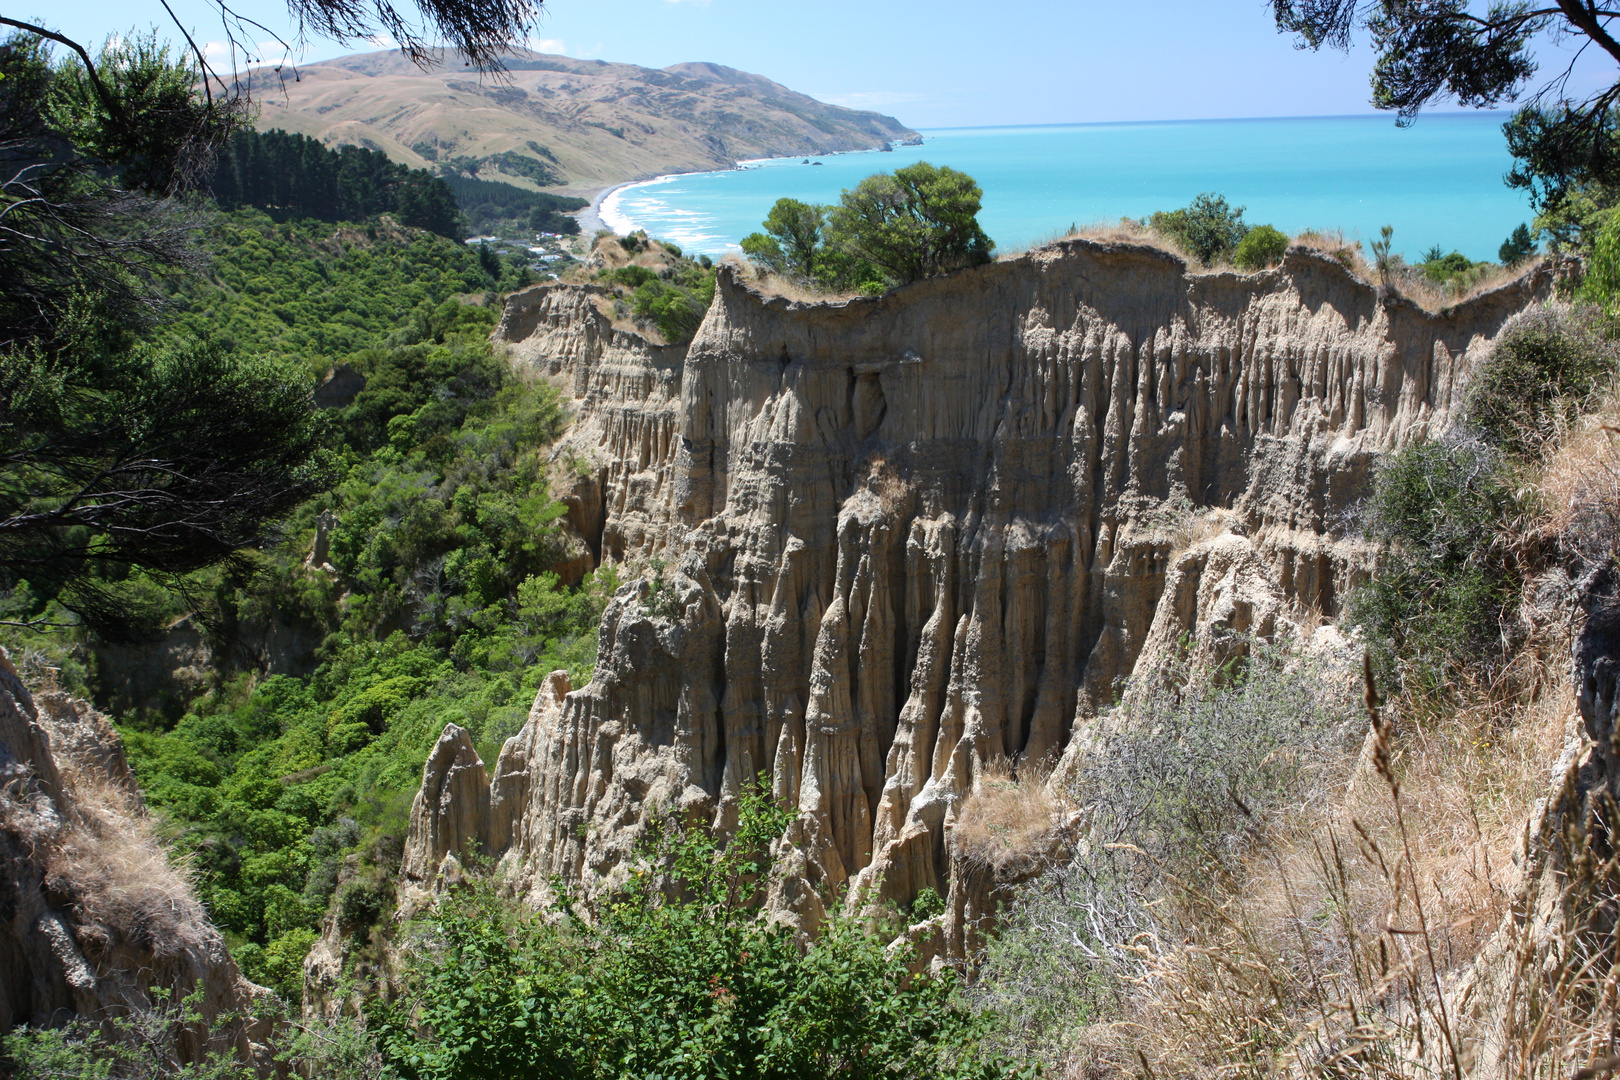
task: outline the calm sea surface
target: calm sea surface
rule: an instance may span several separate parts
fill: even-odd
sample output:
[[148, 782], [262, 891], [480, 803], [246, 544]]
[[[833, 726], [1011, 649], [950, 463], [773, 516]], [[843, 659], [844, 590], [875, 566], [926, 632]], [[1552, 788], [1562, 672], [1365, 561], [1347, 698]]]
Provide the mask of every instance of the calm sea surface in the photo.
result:
[[639, 227], [693, 251], [720, 255], [757, 228], [776, 198], [787, 196], [811, 202], [832, 202], [867, 175], [922, 159], [966, 171], [985, 189], [981, 223], [1002, 251], [1021, 248], [1069, 227], [1184, 206], [1199, 192], [1214, 191], [1247, 208], [1244, 220], [1296, 232], [1307, 228], [1338, 229], [1351, 239], [1375, 239], [1382, 224], [1394, 226], [1394, 248], [1413, 260], [1433, 244], [1478, 259], [1495, 259], [1498, 247], [1516, 225], [1532, 217], [1525, 194], [1506, 188], [1501, 179], [1511, 164], [1500, 129], [1506, 114], [1423, 115], [1412, 129], [1396, 129], [1391, 116], [1264, 119], [928, 130], [922, 147], [815, 158], [821, 165], [804, 165], [801, 159], [760, 161], [740, 170], [668, 177], [619, 190], [603, 203], [605, 223], [623, 233]]

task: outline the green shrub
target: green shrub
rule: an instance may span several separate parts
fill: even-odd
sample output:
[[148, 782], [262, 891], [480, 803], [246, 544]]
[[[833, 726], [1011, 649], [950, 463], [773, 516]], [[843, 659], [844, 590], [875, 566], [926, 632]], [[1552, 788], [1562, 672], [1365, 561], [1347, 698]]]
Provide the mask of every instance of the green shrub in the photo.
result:
[[[1427, 258], [1421, 266], [1425, 276], [1432, 282], [1443, 284], [1458, 276], [1471, 270], [1477, 265], [1459, 252], [1453, 251], [1446, 255]], [[1438, 249], [1431, 249], [1430, 256]]]
[[1542, 306], [1515, 319], [1499, 336], [1491, 354], [1475, 373], [1465, 401], [1465, 418], [1493, 444], [1518, 457], [1531, 457], [1556, 435], [1561, 426], [1572, 420], [1615, 373], [1620, 356], [1599, 311], [1589, 308], [1568, 311]]
[[1171, 211], [1159, 211], [1152, 214], [1148, 221], [1150, 228], [1179, 246], [1207, 266], [1217, 261], [1231, 257], [1249, 230], [1242, 220], [1244, 207], [1230, 207], [1224, 196], [1213, 193], [1201, 193], [1186, 207]]
[[980, 1052], [985, 1023], [962, 1002], [952, 973], [909, 975], [903, 953], [890, 955], [885, 941], [854, 920], [836, 915], [815, 939], [801, 947], [790, 928], [772, 922], [759, 907], [771, 867], [769, 848], [789, 817], [751, 787], [740, 799], [738, 830], [725, 842], [670, 815], [641, 850], [628, 886], [586, 914], [577, 901], [565, 904], [563, 919], [539, 918], [499, 898], [493, 885], [476, 885], [441, 903], [410, 956], [404, 1009], [389, 1010], [380, 1024], [386, 1055], [410, 1080], [466, 1080], [528, 1076], [556, 1077], [770, 1078], [991, 1077], [1015, 1075], [1005, 1063]]
[[[73, 1017], [60, 1027], [40, 1028], [19, 1027], [3, 1036], [6, 1076], [22, 1080], [257, 1080], [258, 1072], [229, 1049], [209, 1051], [200, 1061], [183, 1062], [177, 1051], [183, 1031], [213, 1035], [217, 1045], [232, 1046], [235, 1033], [232, 1018], [222, 1018], [212, 1027], [204, 1021], [201, 1011], [201, 988], [180, 1002], [161, 989], [154, 989], [150, 1006], [112, 1010], [104, 1017], [90, 1018]], [[339, 1074], [334, 1080], [350, 1080], [350, 1076]]]
[[1261, 269], [1279, 263], [1288, 247], [1288, 236], [1270, 225], [1259, 225], [1249, 230], [1237, 244], [1232, 257], [1234, 265], [1242, 269], [1251, 270]]
[[1587, 255], [1585, 273], [1577, 294], [1581, 299], [1601, 306], [1607, 314], [1615, 314], [1620, 296], [1620, 206], [1602, 211], [1597, 220], [1601, 223], [1596, 229]]
[[634, 265], [629, 265], [610, 270], [604, 270], [599, 276], [609, 284], [620, 285], [633, 289], [658, 279], [658, 274], [650, 268]]
[[685, 344], [692, 339], [706, 314], [714, 294], [715, 280], [712, 274], [704, 277], [692, 287], [655, 281], [643, 285], [634, 292], [634, 313], [640, 318], [651, 320], [658, 328], [660, 335], [670, 344]]
[[1520, 569], [1505, 539], [1507, 524], [1516, 507], [1510, 476], [1495, 452], [1476, 441], [1455, 443], [1430, 442], [1414, 445], [1388, 457], [1378, 469], [1362, 523], [1367, 535], [1388, 545], [1371, 577], [1350, 596], [1346, 620], [1362, 628], [1382, 682], [1393, 682], [1419, 701], [1454, 697], [1457, 676], [1487, 671], [1506, 654], [1520, 585]]

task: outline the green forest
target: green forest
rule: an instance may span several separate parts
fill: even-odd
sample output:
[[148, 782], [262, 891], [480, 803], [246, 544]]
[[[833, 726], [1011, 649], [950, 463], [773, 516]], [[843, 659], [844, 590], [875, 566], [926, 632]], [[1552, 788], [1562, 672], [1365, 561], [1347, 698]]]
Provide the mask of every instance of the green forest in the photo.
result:
[[571, 213], [587, 206], [587, 200], [524, 189], [511, 184], [448, 173], [438, 176], [391, 162], [383, 152], [349, 144], [331, 148], [306, 136], [277, 129], [262, 131], [244, 128], [234, 131], [221, 148], [208, 185], [211, 196], [221, 209], [257, 208], [281, 220], [314, 220], [326, 222], [359, 222], [390, 212], [400, 223], [458, 240], [469, 232], [578, 234], [579, 225]]
[[[616, 582], [610, 569], [569, 590], [550, 571], [557, 504], [550, 496], [543, 452], [566, 420], [552, 389], [520, 378], [492, 353], [489, 338], [498, 310], [484, 299], [494, 285], [475, 251], [428, 233], [384, 225], [333, 227], [236, 212], [215, 224], [211, 275], [183, 289], [171, 334], [204, 335], [217, 326], [225, 349], [298, 359], [313, 379], [344, 363], [367, 378], [354, 402], [320, 415], [334, 484], [290, 515], [283, 542], [241, 566], [193, 582], [208, 591], [200, 611], [219, 655], [278, 622], [312, 645], [309, 655], [288, 657], [303, 676], [236, 674], [192, 702], [128, 700], [126, 748], [151, 804], [168, 815], [178, 846], [196, 861], [206, 903], [248, 975], [298, 1001], [302, 959], [333, 896], [342, 859], [357, 853], [364, 867], [341, 902], [383, 915], [421, 763], [446, 722], [471, 730], [489, 760], [526, 715], [540, 676], [558, 667], [586, 680], [593, 665], [596, 621]], [[326, 570], [305, 566], [321, 514], [332, 515]], [[120, 699], [116, 671], [95, 671], [98, 698]]]

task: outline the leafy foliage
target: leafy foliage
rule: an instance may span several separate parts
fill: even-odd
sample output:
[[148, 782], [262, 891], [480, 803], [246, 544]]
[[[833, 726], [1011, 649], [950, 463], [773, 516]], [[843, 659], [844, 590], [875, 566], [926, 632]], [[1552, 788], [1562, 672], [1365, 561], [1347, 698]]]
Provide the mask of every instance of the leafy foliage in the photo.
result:
[[713, 300], [716, 284], [715, 272], [694, 265], [690, 269], [675, 275], [669, 280], [651, 280], [637, 287], [634, 294], [636, 316], [655, 322], [665, 340], [673, 344], [682, 344], [691, 340]]
[[440, 180], [451, 190], [467, 220], [468, 228], [475, 233], [502, 231], [513, 225], [533, 231], [574, 235], [579, 232], [579, 221], [568, 213], [590, 205], [583, 199], [531, 191], [506, 183], [452, 175], [441, 176]]
[[[864, 264], [876, 269], [889, 285], [900, 285], [990, 262], [994, 245], [977, 223], [983, 192], [970, 176], [950, 168], [919, 162], [888, 174], [878, 173], [863, 180], [855, 189], [845, 191], [828, 216], [828, 245], [858, 267]], [[848, 268], [842, 272], [857, 280], [860, 275]]]
[[326, 470], [316, 461], [317, 431], [310, 414], [307, 382], [290, 365], [233, 354], [192, 340], [105, 350], [89, 325], [71, 347], [49, 356], [35, 347], [14, 353], [0, 370], [0, 530], [0, 584], [10, 591], [25, 581], [37, 599], [57, 602], [107, 638], [138, 636], [166, 612], [146, 604], [126, 583], [137, 571], [172, 584], [191, 572], [231, 559], [242, 549], [269, 543], [272, 524], [327, 484]]
[[1520, 223], [1499, 248], [1498, 257], [1502, 264], [1511, 268], [1519, 265], [1535, 254], [1537, 247], [1526, 224]]
[[[594, 664], [596, 622], [617, 582], [611, 568], [570, 589], [551, 571], [559, 506], [550, 498], [543, 450], [561, 429], [562, 407], [550, 386], [520, 380], [489, 346], [495, 309], [459, 301], [458, 294], [489, 286], [473, 250], [427, 233], [384, 226], [369, 231], [306, 222], [275, 224], [258, 212], [241, 211], [215, 227], [213, 277], [182, 292], [181, 325], [230, 327], [236, 354], [304, 353], [307, 372], [346, 362], [368, 380], [350, 404], [320, 414], [337, 482], [328, 492], [302, 502], [285, 523], [286, 542], [192, 584], [220, 657], [238, 656], [240, 636], [277, 623], [316, 649], [299, 674], [223, 676], [204, 695], [171, 711], [142, 707], [111, 670], [101, 672], [96, 696], [121, 713], [129, 755], [153, 808], [165, 817], [200, 872], [200, 893], [248, 974], [296, 1002], [301, 992], [303, 958], [329, 905], [336, 904], [348, 932], [362, 938], [385, 912], [421, 764], [446, 720], [468, 727], [489, 759], [524, 719], [540, 678], [556, 667], [585, 682]], [[305, 563], [320, 531], [328, 571]]]
[[[435, 311], [464, 309], [464, 305], [441, 306], [453, 296], [492, 289], [497, 283], [483, 269], [474, 250], [427, 233], [384, 225], [336, 227], [310, 222], [277, 223], [261, 212], [237, 211], [214, 223], [203, 240], [214, 255], [207, 276], [189, 281], [176, 293], [176, 329], [213, 338], [236, 350], [308, 359], [312, 371], [323, 374], [328, 363], [374, 348], [443, 340], [447, 332], [473, 330], [471, 324], [434, 325]], [[471, 308], [456, 319], [489, 318]]]
[[751, 234], [742, 241], [743, 253], [764, 269], [831, 288], [874, 292], [989, 262], [995, 246], [976, 221], [983, 193], [970, 176], [950, 168], [919, 162], [893, 172], [870, 175], [854, 189], [844, 191], [837, 207], [816, 206], [789, 199], [778, 200], [763, 225], [764, 232]]
[[1569, 312], [1544, 306], [1516, 318], [1499, 336], [1489, 359], [1473, 375], [1465, 405], [1467, 418], [1491, 444], [1523, 459], [1538, 453], [1558, 432], [1560, 425], [1573, 420], [1594, 393], [1620, 367], [1620, 355], [1610, 335], [1602, 333], [1604, 318], [1591, 308]]
[[[1410, 125], [1423, 107], [1452, 97], [1465, 106], [1487, 108], [1515, 99], [1535, 74], [1534, 42], [1573, 36], [1612, 54], [1617, 50], [1601, 11], [1588, 4], [1535, 5], [1497, 2], [1481, 13], [1463, 0], [1362, 4], [1328, 0], [1278, 0], [1273, 4], [1278, 28], [1312, 50], [1325, 46], [1348, 52], [1359, 30], [1367, 32], [1376, 55], [1372, 75], [1373, 105], [1398, 112], [1398, 125]], [[1613, 205], [1620, 178], [1619, 132], [1615, 107], [1620, 83], [1598, 84], [1582, 101], [1570, 96], [1568, 77], [1554, 76], [1503, 127], [1515, 165], [1506, 178], [1508, 185], [1527, 191], [1538, 214], [1535, 229], [1550, 231], [1558, 241], [1590, 243], [1594, 215]]]
[[[18, 34], [0, 45], [0, 139], [9, 161], [0, 238], [0, 587], [13, 622], [56, 622], [67, 611], [109, 638], [139, 637], [169, 614], [184, 576], [270, 542], [278, 519], [325, 484], [304, 378], [288, 365], [234, 354], [198, 340], [142, 341], [164, 304], [154, 278], [183, 271], [194, 257], [176, 200], [151, 198], [183, 191], [202, 154], [240, 118], [201, 99], [194, 69], [146, 36], [109, 44], [99, 58], [99, 76], [75, 60], [51, 66], [39, 40]], [[129, 127], [139, 113], [144, 130]]]
[[263, 132], [247, 129], [233, 133], [215, 167], [211, 184], [212, 195], [223, 209], [252, 207], [290, 216], [331, 222], [360, 221], [384, 212], [393, 212], [404, 225], [422, 228], [455, 240], [463, 235], [461, 218], [452, 189], [431, 174], [391, 162], [384, 153], [352, 145], [331, 149], [314, 139], [276, 129]]
[[81, 153], [115, 174], [121, 187], [169, 196], [186, 190], [225, 137], [241, 133], [242, 110], [232, 101], [216, 102], [197, 89], [198, 71], [188, 58], [174, 54], [151, 33], [110, 38], [96, 59], [97, 76], [72, 58], [54, 66], [47, 105], [51, 126]]
[[1221, 260], [1231, 258], [1249, 230], [1242, 220], [1244, 207], [1230, 207], [1224, 196], [1213, 193], [1201, 193], [1186, 207], [1176, 210], [1154, 212], [1147, 223], [1154, 231], [1176, 243], [1206, 266]]
[[215, 1025], [208, 1025], [201, 1011], [201, 990], [179, 1001], [157, 988], [150, 1007], [115, 1012], [104, 1018], [72, 1018], [62, 1027], [17, 1029], [4, 1036], [4, 1052], [14, 1070], [6, 1074], [18, 1080], [251, 1080], [259, 1074], [228, 1049], [208, 1051], [199, 1062], [182, 1061], [177, 1051], [181, 1033], [187, 1030], [217, 1035], [228, 1046], [232, 1020], [224, 1017]]
[[1280, 262], [1288, 246], [1288, 236], [1271, 225], [1260, 225], [1249, 230], [1238, 243], [1233, 251], [1232, 260], [1237, 267], [1249, 270], [1261, 269]]
[[[240, 117], [212, 110], [194, 96], [175, 100], [174, 83], [193, 84], [196, 72], [144, 38], [107, 53], [99, 92], [83, 89], [84, 74], [75, 61], [53, 64], [39, 37], [16, 33], [0, 43], [0, 141], [7, 163], [0, 185], [6, 213], [0, 228], [0, 346], [59, 346], [70, 309], [98, 308], [103, 323], [134, 331], [152, 327], [162, 307], [157, 282], [184, 272], [196, 261], [189, 243], [190, 220], [178, 201], [164, 197], [184, 190], [211, 140], [222, 136]], [[150, 134], [130, 134], [131, 110], [147, 92], [157, 97], [164, 115]], [[130, 162], [107, 157], [122, 150], [136, 156]]]
[[769, 271], [802, 280], [813, 280], [817, 274], [828, 208], [784, 197], [775, 203], [762, 225], [764, 233], [755, 233], [743, 238], [740, 245], [744, 254]]
[[1455, 676], [1487, 670], [1505, 653], [1520, 585], [1518, 564], [1503, 540], [1503, 526], [1516, 507], [1513, 492], [1498, 453], [1478, 442], [1422, 442], [1388, 457], [1378, 470], [1363, 524], [1369, 536], [1389, 545], [1374, 574], [1350, 597], [1348, 621], [1363, 628], [1380, 675], [1419, 699], [1448, 696]]
[[887, 955], [883, 941], [853, 920], [836, 916], [817, 938], [801, 947], [790, 929], [765, 919], [758, 906], [771, 870], [769, 847], [788, 817], [754, 787], [740, 798], [737, 830], [723, 840], [670, 814], [643, 850], [627, 887], [587, 913], [576, 899], [557, 923], [517, 911], [485, 885], [442, 902], [422, 936], [408, 973], [410, 1010], [398, 1009], [385, 1022], [384, 1046], [399, 1071], [412, 1080], [454, 1080], [531, 1075], [570, 1077], [658, 1076], [668, 1078], [987, 1077], [1015, 1075], [1005, 1063], [977, 1052], [984, 1024], [959, 999], [952, 974], [909, 976], [903, 955]]

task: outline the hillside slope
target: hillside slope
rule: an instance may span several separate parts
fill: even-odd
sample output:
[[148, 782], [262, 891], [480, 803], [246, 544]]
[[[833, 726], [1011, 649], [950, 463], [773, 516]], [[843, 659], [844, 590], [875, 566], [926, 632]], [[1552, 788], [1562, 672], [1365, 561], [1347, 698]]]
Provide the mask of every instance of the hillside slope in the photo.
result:
[[672, 172], [727, 168], [745, 159], [874, 149], [919, 137], [892, 117], [828, 105], [761, 77], [711, 63], [681, 63], [662, 70], [521, 51], [509, 58], [505, 79], [483, 78], [448, 56], [443, 65], [423, 72], [397, 50], [348, 56], [279, 75], [256, 71], [254, 91], [262, 106], [257, 126], [305, 133], [328, 144], [353, 143], [383, 151], [396, 161], [567, 192], [593, 191], [610, 184]]

